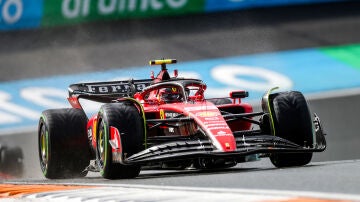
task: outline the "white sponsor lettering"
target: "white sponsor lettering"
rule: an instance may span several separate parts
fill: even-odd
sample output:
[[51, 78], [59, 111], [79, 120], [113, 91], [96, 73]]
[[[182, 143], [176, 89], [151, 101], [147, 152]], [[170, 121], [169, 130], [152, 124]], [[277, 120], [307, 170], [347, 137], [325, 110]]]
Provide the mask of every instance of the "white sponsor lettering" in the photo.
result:
[[167, 0], [168, 5], [173, 8], [180, 8], [184, 6], [187, 2], [187, 0]]
[[194, 115], [196, 116], [203, 117], [215, 117], [221, 115], [220, 112], [216, 111], [203, 111], [202, 112], [198, 112]]
[[111, 86], [112, 92], [116, 92], [121, 90], [121, 86]]
[[102, 93], [108, 93], [109, 92], [108, 87], [104, 86], [100, 86], [102, 87], [99, 87], [99, 92]]
[[203, 106], [199, 106], [189, 107], [185, 107], [185, 110], [188, 111], [193, 111], [204, 110], [208, 110], [219, 109], [215, 106], [211, 105], [207, 105]]
[[73, 18], [78, 17], [80, 12], [80, 8], [81, 0], [63, 0], [62, 5], [62, 11], [63, 15], [67, 18]]
[[81, 9], [82, 13], [81, 12], [82, 16], [87, 16], [89, 14], [90, 8], [90, 0], [83, 0], [82, 7], [82, 11]]
[[205, 117], [204, 119], [207, 121], [216, 121], [221, 119], [218, 117]]
[[233, 135], [223, 131], [220, 131], [218, 132], [213, 136], [233, 136]]
[[98, 3], [99, 12], [105, 15], [107, 15], [113, 13], [115, 11], [116, 7], [117, 0], [99, 0]]
[[[2, 18], [6, 24], [13, 24], [19, 21], [23, 13], [23, 5], [22, 0], [5, 0], [2, 6], [2, 9], [0, 14], [2, 14]], [[0, 7], [2, 3], [2, 0], [0, 0]]]
[[[155, 10], [155, 11], [163, 9], [167, 6], [173, 9], [179, 9], [183, 7], [187, 4], [189, 0], [167, 0], [163, 1], [157, 0], [98, 0], [96, 7], [98, 14], [103, 15], [108, 15], [127, 12], [134, 12], [138, 10], [141, 12], [146, 12], [150, 10]], [[84, 17], [88, 16], [90, 14], [90, 10], [91, 0], [62, 0], [62, 12], [64, 17], [71, 19], [71, 18]], [[7, 0], [10, 1], [21, 1], [19, 0]]]
[[137, 84], [136, 86], [137, 90], [136, 88], [137, 91], [142, 91], [145, 87], [146, 89], [146, 85], [144, 84]]
[[179, 116], [180, 114], [179, 113], [171, 112], [165, 112], [165, 117], [169, 118], [173, 118]]
[[[87, 85], [87, 88], [88, 92], [93, 93], [126, 93], [128, 90], [130, 86], [128, 84], [116, 85], [109, 85], [99, 84], [96, 84], [92, 85]], [[137, 89], [143, 89], [145, 85], [141, 84], [138, 84]]]
[[207, 127], [220, 126], [229, 126], [225, 123], [220, 123], [216, 124], [206, 124]]
[[222, 120], [218, 120], [221, 118], [217, 118], [219, 119], [214, 121], [213, 120], [209, 121], [205, 121], [204, 123], [205, 125], [210, 124], [220, 124], [225, 122]]
[[219, 127], [208, 127], [209, 130], [220, 130], [218, 129], [222, 130], [221, 129], [225, 130], [230, 128], [227, 126], [221, 126]]
[[64, 17], [69, 19], [74, 18], [81, 16], [83, 16], [84, 17], [89, 15], [90, 9], [90, 1], [92, 0], [63, 0], [62, 3], [62, 12]]

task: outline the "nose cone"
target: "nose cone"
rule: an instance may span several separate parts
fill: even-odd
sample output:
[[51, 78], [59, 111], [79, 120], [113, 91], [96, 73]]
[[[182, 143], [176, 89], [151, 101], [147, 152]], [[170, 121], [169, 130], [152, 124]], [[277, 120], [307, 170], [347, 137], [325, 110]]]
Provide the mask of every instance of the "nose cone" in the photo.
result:
[[225, 152], [231, 152], [236, 150], [236, 141], [231, 130], [230, 129], [226, 129], [224, 128], [223, 130], [219, 130], [217, 131], [211, 130], [211, 134], [212, 133], [215, 140], [214, 142], [214, 146], [218, 149]]

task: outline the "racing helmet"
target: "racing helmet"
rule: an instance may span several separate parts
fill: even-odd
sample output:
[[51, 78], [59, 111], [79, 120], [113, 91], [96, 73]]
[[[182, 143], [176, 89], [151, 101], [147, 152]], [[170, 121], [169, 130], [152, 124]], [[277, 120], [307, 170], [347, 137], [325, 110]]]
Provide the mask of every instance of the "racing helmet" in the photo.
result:
[[178, 89], [174, 87], [170, 88], [166, 88], [160, 89], [159, 94], [159, 100], [166, 102], [178, 102], [182, 101], [182, 96]]

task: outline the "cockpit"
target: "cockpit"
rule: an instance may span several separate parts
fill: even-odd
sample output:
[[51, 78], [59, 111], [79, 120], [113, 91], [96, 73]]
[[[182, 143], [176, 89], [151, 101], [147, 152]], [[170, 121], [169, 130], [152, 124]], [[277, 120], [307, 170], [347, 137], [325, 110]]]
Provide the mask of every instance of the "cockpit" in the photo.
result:
[[178, 80], [164, 82], [153, 85], [146, 89], [141, 93], [135, 96], [136, 99], [141, 100], [144, 104], [146, 103], [150, 104], [155, 103], [159, 104], [172, 103], [187, 102], [200, 101], [204, 100], [204, 92], [207, 86], [199, 80], [191, 79], [176, 79]]

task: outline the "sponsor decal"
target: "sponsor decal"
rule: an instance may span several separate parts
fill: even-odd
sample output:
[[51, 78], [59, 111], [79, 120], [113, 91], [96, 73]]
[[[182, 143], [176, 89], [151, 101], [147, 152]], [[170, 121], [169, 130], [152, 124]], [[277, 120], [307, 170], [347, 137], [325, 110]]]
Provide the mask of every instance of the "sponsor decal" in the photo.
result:
[[218, 131], [214, 136], [233, 136], [233, 135], [228, 133], [221, 130], [222, 131]]
[[216, 121], [221, 119], [218, 117], [205, 117], [205, 119], [204, 117], [205, 121]]
[[[85, 93], [86, 92], [100, 94], [105, 93], [103, 94], [114, 93], [125, 93], [129, 92], [130, 85], [128, 84], [118, 83], [120, 84], [92, 84], [86, 85]], [[136, 84], [134, 85], [136, 90], [139, 91], [143, 90], [147, 85], [145, 84]]]
[[196, 116], [201, 117], [213, 117], [218, 116], [221, 114], [217, 111], [204, 111], [202, 112], [198, 112], [194, 115]]
[[44, 1], [44, 14], [43, 25], [65, 24], [89, 21], [137, 17], [145, 17], [167, 15], [177, 15], [192, 12], [202, 12], [205, 4], [205, 0], [198, 0], [194, 1], [188, 0], [58, 0], [56, 1]]
[[165, 111], [165, 117], [170, 118], [172, 118], [180, 116], [180, 114], [175, 112], [167, 111]]
[[207, 128], [210, 130], [224, 130], [231, 129], [227, 126], [215, 126], [217, 127], [213, 127]]
[[225, 144], [226, 149], [230, 149], [230, 145], [227, 141]]
[[212, 105], [204, 105], [206, 106], [201, 106], [185, 107], [186, 112], [187, 111], [192, 111], [207, 110], [212, 110], [217, 109], [217, 107]]
[[218, 116], [217, 118], [219, 119], [216, 120], [204, 121], [204, 124], [207, 124], [205, 125], [210, 124], [221, 124], [225, 123], [223, 119], [220, 119]]
[[208, 127], [219, 126], [227, 126], [227, 123], [225, 122], [221, 122], [223, 123], [216, 123], [208, 124], [204, 124]]

